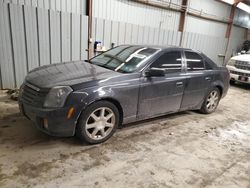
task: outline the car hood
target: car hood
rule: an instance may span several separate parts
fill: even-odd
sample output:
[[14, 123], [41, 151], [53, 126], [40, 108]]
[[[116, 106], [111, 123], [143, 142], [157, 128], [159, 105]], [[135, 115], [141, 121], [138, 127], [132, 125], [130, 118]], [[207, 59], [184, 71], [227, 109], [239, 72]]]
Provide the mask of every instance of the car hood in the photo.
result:
[[36, 86], [43, 88], [50, 88], [56, 86], [71, 86], [82, 83], [87, 83], [104, 79], [119, 75], [122, 74], [91, 64], [86, 62], [80, 61], [76, 61], [78, 62], [72, 62], [55, 64], [43, 66], [35, 69], [30, 72], [29, 73], [26, 77], [25, 81]]
[[241, 55], [235, 56], [231, 58], [232, 60], [241, 61], [246, 61], [250, 62], [250, 54], [245, 54]]

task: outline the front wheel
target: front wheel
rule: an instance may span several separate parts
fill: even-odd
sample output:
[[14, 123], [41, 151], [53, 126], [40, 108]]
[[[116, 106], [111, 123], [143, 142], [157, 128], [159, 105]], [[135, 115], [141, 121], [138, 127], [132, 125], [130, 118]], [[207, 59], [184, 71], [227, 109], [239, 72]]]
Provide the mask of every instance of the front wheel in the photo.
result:
[[113, 135], [117, 128], [119, 123], [119, 112], [117, 108], [113, 103], [106, 101], [99, 101], [92, 104], [86, 108], [81, 116], [77, 126], [76, 133], [76, 134], [81, 140], [91, 144], [96, 144], [104, 142], [110, 138]]
[[205, 114], [209, 114], [215, 111], [219, 103], [221, 95], [219, 89], [217, 88], [213, 88], [213, 90], [212, 88], [206, 97], [204, 101], [201, 109], [200, 110], [201, 112]]

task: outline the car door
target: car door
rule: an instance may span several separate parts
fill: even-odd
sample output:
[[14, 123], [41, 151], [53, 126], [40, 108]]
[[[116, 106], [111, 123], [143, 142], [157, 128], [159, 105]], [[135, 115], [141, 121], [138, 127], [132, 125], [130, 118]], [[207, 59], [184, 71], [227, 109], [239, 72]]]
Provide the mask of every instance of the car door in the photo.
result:
[[193, 51], [184, 51], [186, 74], [187, 83], [185, 89], [181, 106], [181, 110], [193, 109], [200, 105], [203, 101], [208, 88], [212, 79], [206, 72], [205, 65], [203, 58], [197, 53]]
[[159, 115], [178, 111], [180, 108], [186, 80], [183, 71], [184, 64], [182, 58], [181, 51], [170, 51], [166, 52], [163, 52], [147, 69], [153, 68], [164, 69], [166, 74], [162, 76], [149, 76], [151, 77], [143, 76], [141, 78], [141, 82], [139, 94], [138, 113], [138, 119], [144, 119], [149, 117], [153, 117]]

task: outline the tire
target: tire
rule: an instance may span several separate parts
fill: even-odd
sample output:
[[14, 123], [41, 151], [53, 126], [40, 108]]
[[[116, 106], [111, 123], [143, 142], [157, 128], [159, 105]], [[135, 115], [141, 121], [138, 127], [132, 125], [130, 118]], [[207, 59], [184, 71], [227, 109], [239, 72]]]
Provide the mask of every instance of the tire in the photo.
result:
[[106, 101], [99, 101], [89, 105], [84, 111], [79, 118], [79, 120], [76, 129], [76, 136], [81, 140], [90, 144], [98, 144], [104, 142], [110, 138], [113, 135], [117, 128], [120, 121], [119, 120], [120, 117], [119, 112], [117, 108], [113, 103]]
[[208, 114], [213, 113], [216, 109], [219, 103], [221, 96], [220, 90], [216, 87], [215, 87], [211, 89], [208, 93], [204, 100], [204, 101], [200, 110], [200, 112], [204, 114]]

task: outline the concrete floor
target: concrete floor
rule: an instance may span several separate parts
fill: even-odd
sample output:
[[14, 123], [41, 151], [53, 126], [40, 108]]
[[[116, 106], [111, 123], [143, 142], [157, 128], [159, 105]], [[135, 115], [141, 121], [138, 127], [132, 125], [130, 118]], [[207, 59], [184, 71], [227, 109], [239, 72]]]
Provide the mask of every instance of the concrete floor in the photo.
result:
[[244, 86], [232, 86], [227, 96], [221, 102], [215, 114], [205, 115], [190, 111], [167, 116], [126, 126], [125, 128], [118, 130], [114, 137], [104, 144], [91, 146], [83, 145], [75, 138], [56, 138], [48, 136], [36, 130], [30, 121], [19, 115], [16, 102], [9, 100], [4, 92], [0, 91], [0, 187], [117, 187], [245, 187], [250, 188], [250, 87]]

